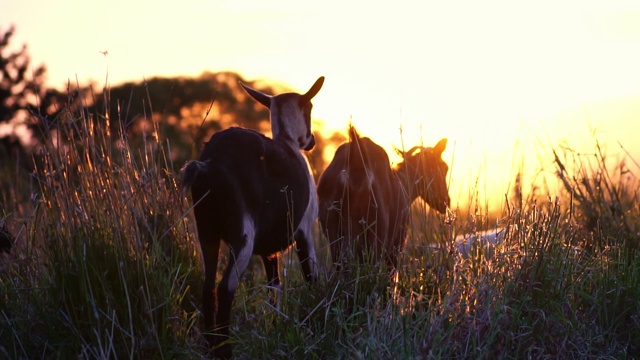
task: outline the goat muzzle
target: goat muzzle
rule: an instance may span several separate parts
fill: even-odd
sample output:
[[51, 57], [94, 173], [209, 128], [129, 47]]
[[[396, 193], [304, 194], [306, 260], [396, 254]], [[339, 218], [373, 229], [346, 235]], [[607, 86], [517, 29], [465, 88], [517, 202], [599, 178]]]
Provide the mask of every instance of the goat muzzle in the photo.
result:
[[309, 151], [315, 147], [315, 136], [313, 135], [311, 135], [309, 139], [309, 140], [306, 145], [302, 147], [305, 151]]

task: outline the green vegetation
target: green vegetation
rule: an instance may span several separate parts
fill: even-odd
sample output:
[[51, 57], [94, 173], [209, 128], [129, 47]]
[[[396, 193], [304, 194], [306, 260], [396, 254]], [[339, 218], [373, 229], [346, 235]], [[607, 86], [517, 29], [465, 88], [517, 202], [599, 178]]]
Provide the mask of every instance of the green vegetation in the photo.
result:
[[[400, 264], [396, 283], [391, 281], [384, 270], [361, 266], [341, 277], [326, 270], [318, 284], [308, 285], [302, 280], [294, 251], [283, 254], [283, 286], [279, 310], [271, 306], [260, 262], [255, 258], [237, 292], [231, 328], [236, 358], [372, 359], [425, 358], [631, 358], [640, 353], [640, 262], [637, 252], [640, 227], [639, 186], [622, 161], [612, 170], [598, 143], [593, 157], [567, 152], [556, 151], [556, 164], [566, 196], [510, 203], [500, 221], [506, 228], [504, 240], [493, 248], [475, 247], [468, 257], [460, 256], [452, 234], [487, 215], [471, 211], [471, 216], [441, 217], [416, 204], [408, 245]], [[143, 137], [133, 145], [122, 126], [113, 126], [109, 115], [77, 107], [59, 114], [54, 130], [36, 160], [33, 174], [6, 164], [0, 176], [1, 215], [16, 238], [10, 255], [0, 255], [0, 357], [21, 359], [54, 358], [93, 358], [196, 359], [207, 355], [199, 310], [202, 268], [189, 201], [178, 188], [177, 165], [171, 162], [171, 142], [157, 136]], [[330, 264], [327, 243], [318, 235], [316, 244], [323, 264]]]

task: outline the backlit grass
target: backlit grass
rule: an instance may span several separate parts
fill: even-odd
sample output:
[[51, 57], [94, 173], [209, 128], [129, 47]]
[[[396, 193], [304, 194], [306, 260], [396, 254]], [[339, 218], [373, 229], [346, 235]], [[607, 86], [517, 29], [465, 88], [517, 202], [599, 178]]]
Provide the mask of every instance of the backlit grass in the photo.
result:
[[[295, 252], [283, 253], [281, 272], [283, 283], [279, 309], [270, 304], [260, 260], [254, 258], [236, 294], [231, 330], [236, 358], [373, 359], [421, 358], [634, 358], [640, 351], [640, 261], [637, 254], [640, 221], [637, 179], [623, 161], [612, 168], [597, 142], [593, 156], [586, 158], [567, 149], [555, 151], [558, 180], [566, 191], [560, 195], [507, 203], [499, 223], [506, 231], [502, 241], [491, 246], [473, 245], [469, 253], [462, 254], [454, 235], [492, 226], [476, 209], [464, 216], [438, 215], [416, 202], [406, 250], [400, 260], [396, 278], [391, 280], [384, 269], [364, 265], [339, 275], [331, 272], [327, 241], [318, 235], [316, 242], [321, 264], [325, 264], [319, 283], [309, 285], [303, 282]], [[176, 175], [181, 164], [170, 163], [170, 142], [153, 131], [132, 143], [124, 130], [110, 134], [109, 118], [74, 108], [53, 123], [55, 135], [36, 156], [36, 170], [31, 174], [17, 167], [4, 167], [1, 177], [2, 216], [15, 237], [10, 255], [0, 255], [0, 357], [29, 359], [46, 358], [145, 358], [200, 358], [206, 355], [199, 309], [202, 266], [188, 197], [180, 192]]]

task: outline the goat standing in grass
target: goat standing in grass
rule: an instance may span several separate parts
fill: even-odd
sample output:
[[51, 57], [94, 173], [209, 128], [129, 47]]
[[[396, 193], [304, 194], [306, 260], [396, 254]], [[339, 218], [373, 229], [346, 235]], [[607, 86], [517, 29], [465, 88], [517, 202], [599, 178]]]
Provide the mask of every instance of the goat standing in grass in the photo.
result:
[[6, 223], [4, 219], [2, 219], [2, 224], [0, 227], [0, 254], [4, 252], [8, 253], [9, 254], [14, 240], [13, 236], [9, 231], [6, 225]]
[[349, 130], [350, 142], [341, 145], [337, 150], [333, 159], [318, 181], [319, 220], [329, 242], [334, 263], [350, 261], [354, 252], [361, 262], [366, 254], [371, 254], [376, 262], [383, 259], [390, 268], [396, 268], [398, 254], [403, 250], [410, 214], [410, 204], [419, 196], [433, 208], [442, 213], [446, 212], [450, 202], [446, 180], [448, 165], [440, 158], [447, 144], [447, 139], [441, 139], [433, 149], [417, 146], [402, 154], [404, 159], [394, 170], [389, 166], [389, 159], [384, 149], [369, 139], [359, 137], [354, 127], [350, 126]]
[[[320, 77], [306, 94], [288, 93], [270, 96], [241, 84], [248, 94], [269, 109], [273, 140], [249, 129], [231, 128], [214, 134], [206, 144], [199, 159], [187, 163], [182, 169], [183, 185], [191, 188], [194, 211], [205, 270], [202, 310], [204, 314], [206, 337], [216, 356], [231, 357], [231, 344], [223, 343], [229, 336], [230, 315], [234, 294], [240, 278], [247, 268], [252, 253], [262, 258], [270, 286], [279, 287], [278, 264], [278, 253], [295, 242], [306, 281], [312, 281], [317, 275], [317, 265], [312, 230], [318, 211], [314, 182], [307, 164], [299, 149], [311, 150], [316, 143], [310, 128], [311, 100], [321, 88], [325, 78]], [[229, 263], [216, 290], [214, 292], [220, 240], [224, 240], [230, 248]]]

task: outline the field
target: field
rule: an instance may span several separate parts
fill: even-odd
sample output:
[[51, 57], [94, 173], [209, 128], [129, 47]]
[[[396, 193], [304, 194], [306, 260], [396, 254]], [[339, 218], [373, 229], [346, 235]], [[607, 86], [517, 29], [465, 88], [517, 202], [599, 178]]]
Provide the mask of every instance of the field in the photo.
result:
[[[640, 202], [636, 177], [640, 167], [629, 158], [612, 165], [595, 139], [593, 153], [587, 156], [567, 150], [555, 152], [557, 179], [565, 195], [553, 197], [515, 185], [515, 194], [506, 194], [504, 214], [488, 214], [476, 203], [443, 217], [416, 202], [407, 247], [393, 282], [383, 270], [364, 266], [339, 276], [329, 271], [330, 257], [325, 239], [317, 235], [316, 244], [324, 267], [320, 281], [310, 286], [302, 281], [295, 252], [283, 253], [283, 287], [279, 308], [271, 307], [260, 260], [254, 259], [236, 294], [231, 331], [237, 359], [273, 358], [306, 359], [523, 358], [636, 358], [640, 356]], [[200, 302], [202, 267], [188, 195], [181, 192], [177, 175], [181, 165], [170, 162], [170, 142], [156, 137], [134, 148], [123, 135], [109, 132], [108, 120], [79, 112], [62, 121], [57, 133], [60, 140], [46, 144], [33, 173], [5, 165], [0, 176], [1, 217], [16, 238], [10, 254], [0, 255], [0, 358], [21, 359], [105, 359], [109, 358], [180, 359], [205, 358], [207, 350], [201, 332]], [[455, 235], [475, 233], [498, 226], [506, 231], [501, 243], [475, 246], [463, 254], [456, 245]]]

